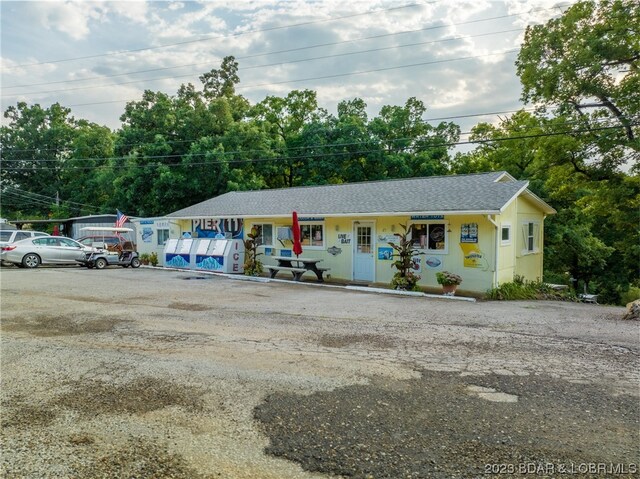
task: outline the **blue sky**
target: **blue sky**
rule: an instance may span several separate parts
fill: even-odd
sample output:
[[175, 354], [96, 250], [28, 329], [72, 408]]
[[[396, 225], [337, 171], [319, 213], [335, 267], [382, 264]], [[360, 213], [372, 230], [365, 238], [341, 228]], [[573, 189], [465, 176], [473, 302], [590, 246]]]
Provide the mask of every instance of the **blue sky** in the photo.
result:
[[[526, 25], [543, 22], [560, 14], [567, 2], [544, 0], [467, 1], [306, 0], [145, 1], [97, 2], [81, 1], [1, 1], [2, 110], [21, 101], [46, 107], [56, 102], [71, 108], [75, 116], [117, 129], [126, 101], [137, 100], [145, 88], [174, 95], [182, 82], [201, 86], [197, 76], [219, 66], [223, 56], [234, 55], [240, 64], [238, 92], [255, 104], [269, 95], [284, 96], [293, 89], [315, 89], [320, 106], [335, 114], [338, 101], [360, 97], [366, 101], [370, 116], [377, 115], [383, 105], [403, 105], [410, 96], [420, 99], [427, 107], [426, 119], [520, 109], [520, 85], [514, 64], [517, 53], [511, 51], [520, 46]], [[453, 119], [466, 131], [478, 121], [498, 121], [497, 114]]]

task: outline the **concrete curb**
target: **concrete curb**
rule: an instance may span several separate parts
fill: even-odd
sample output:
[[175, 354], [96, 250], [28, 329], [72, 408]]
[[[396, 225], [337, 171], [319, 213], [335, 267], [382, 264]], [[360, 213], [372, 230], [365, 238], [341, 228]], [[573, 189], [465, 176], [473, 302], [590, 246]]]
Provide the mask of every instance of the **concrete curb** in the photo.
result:
[[151, 269], [191, 273], [201, 275], [208, 275], [222, 277], [233, 280], [242, 281], [249, 281], [263, 283], [275, 282], [278, 283], [284, 283], [299, 286], [306, 286], [343, 289], [354, 291], [369, 293], [384, 294], [400, 296], [406, 296], [421, 297], [433, 299], [465, 301], [470, 302], [476, 302], [476, 299], [471, 297], [449, 296], [424, 293], [412, 291], [403, 291], [381, 288], [368, 287], [345, 285], [347, 286], [323, 283], [305, 282], [299, 282], [274, 278], [268, 278], [256, 276], [250, 276], [235, 274], [220, 273], [200, 270], [161, 267], [157, 267], [146, 265], [140, 267]]

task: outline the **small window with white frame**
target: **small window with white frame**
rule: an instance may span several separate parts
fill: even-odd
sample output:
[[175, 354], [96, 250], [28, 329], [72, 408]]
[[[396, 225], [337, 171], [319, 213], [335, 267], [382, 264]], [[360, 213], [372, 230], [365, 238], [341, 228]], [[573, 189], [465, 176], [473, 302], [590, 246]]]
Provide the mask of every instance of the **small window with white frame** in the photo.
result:
[[527, 254], [535, 253], [539, 252], [539, 236], [540, 224], [535, 221], [527, 221], [522, 224], [522, 232], [524, 243], [524, 247], [522, 253]]
[[412, 242], [414, 247], [424, 250], [431, 253], [440, 254], [448, 254], [448, 224], [444, 221], [440, 220], [429, 222], [412, 224], [410, 228]]
[[157, 244], [160, 246], [164, 246], [169, 238], [169, 229], [157, 229]]
[[301, 244], [303, 247], [312, 247], [323, 248], [325, 235], [324, 230], [324, 223], [300, 223], [301, 235]]
[[252, 229], [256, 229], [256, 245], [258, 246], [273, 247], [273, 224], [253, 224]]
[[511, 225], [509, 224], [502, 224], [501, 227], [501, 245], [503, 246], [510, 245], [511, 243]]

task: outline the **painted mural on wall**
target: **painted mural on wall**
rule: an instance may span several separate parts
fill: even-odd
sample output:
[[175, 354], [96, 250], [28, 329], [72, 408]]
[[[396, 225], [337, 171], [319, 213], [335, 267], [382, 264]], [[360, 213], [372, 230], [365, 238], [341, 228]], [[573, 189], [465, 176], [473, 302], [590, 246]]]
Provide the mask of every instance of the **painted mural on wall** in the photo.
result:
[[183, 239], [181, 240], [169, 240], [165, 248], [165, 266], [180, 268], [185, 268], [189, 266], [190, 262], [190, 252], [193, 239]]
[[378, 260], [392, 260], [393, 258], [393, 249], [390, 247], [378, 247]]
[[200, 219], [192, 220], [192, 230], [197, 238], [224, 238], [228, 236], [232, 239], [242, 239], [243, 235], [243, 219], [239, 218], [228, 218], [224, 219], [216, 218], [204, 218]]
[[443, 263], [441, 259], [439, 257], [435, 256], [427, 256], [425, 259], [424, 264], [425, 268], [432, 270], [442, 270], [443, 268]]

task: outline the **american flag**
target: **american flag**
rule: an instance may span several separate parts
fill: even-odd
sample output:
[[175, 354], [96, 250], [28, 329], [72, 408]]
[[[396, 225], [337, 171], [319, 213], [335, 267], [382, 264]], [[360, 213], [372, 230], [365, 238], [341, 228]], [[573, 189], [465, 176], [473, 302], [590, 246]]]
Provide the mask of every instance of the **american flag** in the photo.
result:
[[117, 211], [117, 218], [115, 223], [115, 227], [123, 227], [125, 223], [125, 222], [129, 220], [129, 217], [118, 210]]

